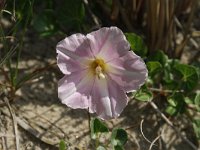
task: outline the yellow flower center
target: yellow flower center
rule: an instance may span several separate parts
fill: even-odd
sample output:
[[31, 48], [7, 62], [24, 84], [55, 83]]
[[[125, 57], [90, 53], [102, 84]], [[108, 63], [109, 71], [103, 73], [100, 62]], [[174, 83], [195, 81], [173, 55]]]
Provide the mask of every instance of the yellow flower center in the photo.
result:
[[103, 59], [96, 59], [93, 61], [92, 62], [90, 66], [91, 70], [93, 74], [98, 76], [99, 80], [101, 78], [105, 78], [105, 75], [106, 65]]

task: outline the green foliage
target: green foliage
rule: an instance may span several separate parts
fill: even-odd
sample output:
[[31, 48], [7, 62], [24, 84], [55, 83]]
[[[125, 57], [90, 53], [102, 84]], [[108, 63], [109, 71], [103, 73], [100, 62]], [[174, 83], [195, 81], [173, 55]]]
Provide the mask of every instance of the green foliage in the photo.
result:
[[66, 150], [67, 148], [67, 147], [64, 141], [62, 139], [59, 144], [59, 150]]
[[180, 93], [174, 93], [174, 94], [168, 97], [168, 102], [169, 104], [167, 108], [166, 107], [166, 112], [171, 115], [176, 115], [180, 113], [183, 113], [185, 109], [185, 105], [184, 96]]
[[115, 150], [123, 150], [123, 146], [124, 146], [128, 139], [128, 137], [126, 131], [120, 128], [115, 128], [117, 129], [113, 129], [111, 137], [111, 142]]
[[[85, 29], [86, 24], [85, 21], [85, 8], [82, 0], [63, 0], [55, 2], [52, 0], [48, 1], [43, 1], [42, 4], [44, 5], [44, 9], [43, 10], [35, 14], [33, 20], [32, 24], [34, 29], [39, 33], [41, 37], [45, 37], [54, 35], [56, 33], [68, 32], [71, 30], [81, 31], [81, 29]], [[37, 1], [37, 5], [41, 4], [41, 2]]]
[[[192, 107], [192, 111], [196, 111], [200, 112], [200, 92], [195, 91], [199, 83], [200, 73], [199, 64], [195, 64], [197, 67], [190, 65], [182, 64], [179, 60], [175, 59], [171, 59], [162, 51], [158, 50], [153, 54], [147, 57], [147, 63], [146, 63], [148, 70], [148, 74], [149, 74], [146, 86], [141, 87], [141, 88], [135, 95], [135, 99], [140, 101], [144, 101], [146, 102], [151, 101], [154, 97], [150, 87], [154, 87], [151, 89], [158, 89], [155, 94], [156, 95], [159, 93], [167, 99], [165, 103], [165, 109], [166, 113], [172, 116], [181, 115], [187, 111], [186, 115], [189, 111], [190, 104]], [[147, 50], [143, 47], [146, 47], [143, 42], [141, 37], [131, 33], [126, 34], [126, 36], [131, 45], [131, 49], [132, 49], [138, 54], [143, 57], [145, 57]], [[193, 123], [194, 130], [198, 139], [200, 136], [200, 120], [194, 120]]]
[[53, 12], [54, 11], [50, 9], [46, 9], [48, 10], [45, 10], [39, 14], [35, 15], [35, 17], [33, 19], [33, 26], [36, 31], [40, 34], [40, 36], [44, 37], [45, 36], [50, 36], [56, 33], [57, 31], [55, 22], [55, 18]]
[[99, 133], [104, 133], [109, 131], [106, 125], [98, 119], [97, 118], [93, 118], [95, 119], [92, 119], [90, 124], [91, 134], [92, 139], [96, 139], [97, 138]]
[[143, 86], [135, 95], [135, 99], [140, 101], [147, 102], [152, 100], [153, 99], [153, 95], [151, 91], [149, 90], [148, 90], [146, 86]]
[[194, 103], [198, 111], [200, 112], [200, 92], [197, 92], [194, 99]]
[[156, 61], [160, 63], [163, 67], [167, 65], [168, 60], [168, 56], [165, 54], [163, 53], [165, 52], [159, 50], [157, 51], [152, 55], [149, 57], [148, 56], [149, 61]]
[[11, 59], [11, 58], [14, 54], [16, 50], [16, 49], [18, 46], [17, 44], [17, 46], [11, 49], [6, 53], [4, 57], [0, 59], [0, 67], [6, 63], [7, 61], [7, 60]]
[[94, 138], [96, 145], [96, 150], [104, 150], [110, 145], [112, 145], [113, 149], [116, 150], [121, 150], [125, 149], [123, 148], [126, 143], [128, 139], [128, 135], [127, 135], [126, 131], [120, 128], [114, 128], [112, 131], [111, 136], [109, 142], [110, 143], [101, 143], [100, 140], [99, 142], [101, 133], [107, 133], [107, 135], [109, 131], [106, 125], [100, 120], [96, 118], [95, 118], [91, 120], [90, 124], [91, 136], [93, 140]]
[[58, 21], [58, 22], [60, 26], [65, 28], [66, 29], [74, 29], [80, 30], [83, 25], [83, 23], [85, 16], [85, 10], [84, 5], [82, 0], [66, 0], [61, 2], [63, 3], [60, 5], [59, 6], [56, 14]]
[[[16, 30], [27, 28], [27, 26], [31, 21], [33, 14], [33, 12], [34, 0], [18, 0], [15, 4], [15, 17], [12, 18], [16, 21], [16, 25], [15, 23], [13, 30], [12, 28], [13, 33], [15, 33], [18, 31]], [[8, 1], [7, 5], [8, 5], [7, 9], [12, 12], [13, 12], [13, 1]]]
[[149, 61], [148, 63], [147, 61], [147, 66], [149, 73], [149, 74], [153, 76], [154, 75], [160, 71], [162, 67], [161, 64], [157, 61]]
[[146, 56], [147, 54], [147, 47], [144, 42], [142, 38], [134, 33], [125, 33], [126, 37], [129, 42], [131, 46], [131, 48], [134, 52], [142, 57]]
[[193, 125], [194, 131], [198, 140], [200, 140], [200, 119], [196, 119], [193, 121]]
[[177, 64], [174, 68], [180, 73], [176, 75], [179, 75], [181, 79], [180, 82], [182, 88], [186, 91], [191, 91], [197, 86], [198, 82], [198, 74], [196, 69], [195, 68], [195, 67], [183, 64]]

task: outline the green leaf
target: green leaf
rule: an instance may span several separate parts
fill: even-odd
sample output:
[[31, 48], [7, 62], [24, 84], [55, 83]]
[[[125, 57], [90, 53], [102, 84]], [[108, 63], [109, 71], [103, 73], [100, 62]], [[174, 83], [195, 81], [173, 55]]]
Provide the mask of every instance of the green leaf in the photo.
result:
[[114, 146], [114, 150], [124, 150], [123, 146], [119, 145], [115, 145], [117, 146]]
[[197, 92], [195, 97], [194, 102], [195, 104], [200, 106], [200, 92]]
[[102, 146], [98, 146], [96, 150], [107, 150]]
[[200, 112], [200, 92], [197, 92], [195, 98], [194, 97], [194, 102], [198, 111]]
[[185, 105], [184, 96], [180, 93], [176, 93], [168, 97], [168, 101], [169, 105], [166, 110], [167, 113], [171, 115], [177, 115], [179, 113], [183, 113], [185, 109]]
[[163, 87], [166, 89], [173, 90], [180, 89], [178, 82], [175, 78], [176, 76], [176, 74], [174, 70], [175, 70], [174, 67], [175, 64], [179, 64], [179, 61], [175, 59], [171, 60], [173, 59], [168, 59], [165, 65], [164, 67], [163, 65], [163, 76], [162, 74], [163, 80]]
[[149, 91], [146, 87], [145, 89], [143, 85], [143, 89], [142, 87], [135, 95], [135, 99], [140, 101], [147, 102], [152, 100], [153, 99], [153, 95], [151, 91]]
[[165, 53], [164, 55], [164, 52], [159, 50], [160, 51], [157, 51], [147, 59], [149, 59], [149, 61], [155, 61], [159, 62], [162, 66], [166, 66], [168, 62], [168, 57]]
[[159, 71], [160, 71], [160, 70], [162, 67], [160, 63], [156, 61], [149, 61], [151, 62], [147, 62], [147, 67], [150, 74], [153, 75]]
[[[16, 51], [16, 49], [17, 49], [19, 45], [16, 45], [15, 47], [11, 49], [7, 52], [6, 53], [4, 57], [0, 59], [0, 67], [2, 67], [2, 65], [6, 62], [13, 56]], [[5, 40], [4, 38], [3, 40]]]
[[96, 138], [98, 135], [98, 133], [102, 133], [107, 132], [109, 131], [106, 125], [98, 119], [97, 118], [93, 118], [95, 119], [92, 119], [90, 123], [91, 135], [92, 139], [96, 139]]
[[184, 97], [184, 100], [186, 104], [194, 104], [194, 100], [192, 98], [188, 97]]
[[134, 52], [142, 57], [146, 56], [147, 54], [147, 47], [144, 42], [142, 38], [139, 36], [133, 33], [125, 33], [125, 35], [131, 46], [131, 48]]
[[200, 119], [197, 119], [193, 121], [193, 128], [197, 138], [200, 140]]
[[175, 67], [176, 70], [180, 73], [181, 79], [181, 87], [183, 87], [183, 89], [187, 91], [187, 92], [192, 90], [197, 86], [198, 82], [198, 74], [195, 68], [195, 67], [189, 65], [181, 64], [177, 64]]
[[176, 108], [172, 106], [167, 106], [166, 110], [165, 110], [168, 114], [172, 116], [176, 114], [177, 112]]
[[62, 139], [59, 144], [59, 150], [66, 150], [67, 148], [67, 147], [64, 141]]
[[125, 145], [126, 141], [127, 143], [128, 137], [126, 131], [120, 128], [116, 128], [114, 129], [113, 129], [111, 137], [111, 142], [113, 146], [117, 146], [117, 147]]
[[186, 94], [188, 95], [184, 97], [184, 100], [186, 104], [193, 104], [194, 105], [195, 103], [196, 106], [200, 106], [200, 92], [195, 92], [197, 93], [193, 92], [190, 92], [192, 93]]

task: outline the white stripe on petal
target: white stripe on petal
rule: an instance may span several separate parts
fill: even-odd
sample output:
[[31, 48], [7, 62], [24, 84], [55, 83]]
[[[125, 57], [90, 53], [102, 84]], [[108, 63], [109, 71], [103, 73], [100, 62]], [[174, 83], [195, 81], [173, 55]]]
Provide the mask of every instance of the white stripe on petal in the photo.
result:
[[103, 119], [111, 119], [119, 116], [119, 115], [127, 104], [127, 97], [125, 93], [121, 87], [114, 81], [108, 77], [107, 77], [104, 79], [100, 79], [96, 77], [94, 85], [92, 92], [92, 100], [93, 105], [91, 107], [92, 110], [97, 113], [98, 116]]

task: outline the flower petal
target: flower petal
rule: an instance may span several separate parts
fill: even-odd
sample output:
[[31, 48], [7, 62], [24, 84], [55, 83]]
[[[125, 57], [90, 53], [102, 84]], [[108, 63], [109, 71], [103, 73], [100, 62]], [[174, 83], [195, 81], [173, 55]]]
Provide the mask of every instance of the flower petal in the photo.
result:
[[88, 66], [84, 65], [86, 61], [85, 61], [82, 59], [78, 60], [80, 61], [78, 63], [77, 60], [71, 58], [62, 53], [58, 53], [57, 60], [57, 64], [59, 68], [62, 72], [64, 74], [70, 74], [70, 73], [86, 69], [87, 67]]
[[76, 108], [80, 108], [84, 109], [88, 108], [90, 103], [91, 103], [91, 97], [90, 93], [91, 93], [94, 82], [94, 78], [93, 78], [92, 74], [89, 73], [88, 70], [83, 70], [85, 71], [74, 72], [69, 75], [65, 75], [58, 83], [58, 96], [61, 100], [63, 104], [65, 104], [70, 107], [76, 109]]
[[109, 76], [114, 80], [121, 86], [122, 86], [125, 91], [128, 92], [137, 90], [145, 81], [147, 77], [147, 74], [148, 72], [145, 64], [141, 58], [132, 52], [130, 51], [123, 57], [116, 59], [111, 60], [113, 61], [107, 62], [109, 70]]
[[85, 35], [81, 34], [77, 33], [79, 34], [74, 34], [70, 36], [65, 38], [64, 40], [60, 41], [57, 45], [57, 51], [60, 51], [69, 56], [72, 57], [76, 58], [77, 57], [86, 57], [86, 58], [90, 57], [94, 58], [94, 54], [92, 52], [92, 50], [91, 50], [89, 41]]
[[119, 115], [127, 104], [128, 100], [126, 95], [122, 88], [114, 81], [111, 79], [107, 77], [106, 79], [99, 79], [98, 76], [95, 80], [94, 86], [91, 94], [92, 96], [92, 106], [90, 106], [90, 109], [94, 112], [96, 112], [99, 117], [103, 119], [111, 119], [119, 116]]
[[120, 57], [124, 55], [130, 48], [130, 46], [123, 33], [120, 29], [116, 27], [112, 27], [108, 28], [109, 27], [105, 27], [98, 30], [86, 35], [87, 37], [90, 41], [90, 45], [94, 55], [97, 57], [103, 58], [106, 61], [112, 60], [114, 58]]
[[90, 48], [90, 45], [87, 38], [84, 35], [80, 34], [75, 34], [68, 37], [61, 41], [57, 44], [56, 49], [58, 54], [57, 59], [58, 66], [63, 73], [65, 74], [69, 74], [72, 72], [84, 69], [87, 67], [88, 59], [93, 58], [95, 58], [94, 57]]

